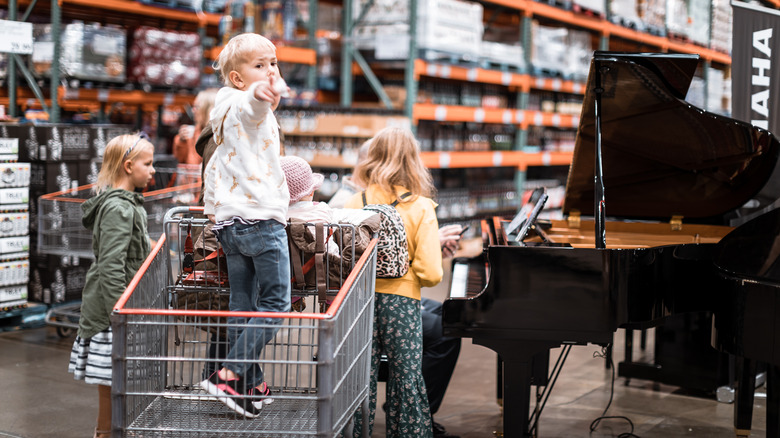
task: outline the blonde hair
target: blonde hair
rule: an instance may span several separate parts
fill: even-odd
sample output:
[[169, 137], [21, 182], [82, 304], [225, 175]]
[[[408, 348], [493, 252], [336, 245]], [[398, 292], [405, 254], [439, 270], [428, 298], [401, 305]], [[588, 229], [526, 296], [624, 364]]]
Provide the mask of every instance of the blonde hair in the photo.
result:
[[147, 148], [154, 148], [153, 144], [138, 135], [129, 134], [118, 136], [109, 141], [105, 149], [103, 160], [94, 188], [95, 193], [99, 194], [114, 186], [124, 172], [123, 163], [128, 160], [133, 161], [139, 156], [141, 152]]
[[196, 126], [200, 130], [210, 121], [210, 113], [214, 105], [215, 99], [218, 89], [214, 88], [209, 88], [198, 93], [193, 104], [195, 111], [193, 116]]
[[235, 85], [229, 80], [229, 72], [236, 70], [238, 66], [249, 61], [249, 56], [257, 50], [265, 48], [270, 50], [276, 53], [276, 48], [272, 42], [266, 38], [258, 34], [252, 33], [244, 33], [231, 38], [221, 51], [214, 65], [214, 69], [219, 72], [225, 85], [235, 88]]
[[367, 156], [355, 170], [355, 175], [358, 181], [366, 182], [367, 185], [376, 185], [384, 192], [393, 194], [397, 197], [393, 186], [401, 186], [409, 190], [413, 195], [407, 200], [413, 200], [419, 196], [434, 197], [435, 191], [430, 172], [423, 164], [419, 152], [419, 144], [410, 130], [392, 127], [388, 127], [381, 130], [372, 138]]

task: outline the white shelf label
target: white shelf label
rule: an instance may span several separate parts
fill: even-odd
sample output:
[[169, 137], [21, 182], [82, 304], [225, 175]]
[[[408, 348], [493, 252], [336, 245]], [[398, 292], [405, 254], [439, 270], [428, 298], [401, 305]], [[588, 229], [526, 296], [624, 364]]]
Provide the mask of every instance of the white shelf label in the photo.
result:
[[562, 83], [560, 79], [556, 78], [552, 80], [551, 87], [553, 91], [558, 91], [561, 89], [562, 85]]
[[581, 84], [577, 83], [574, 83], [572, 89], [573, 87], [573, 93], [577, 94], [581, 94], [583, 92], [583, 88]]
[[434, 64], [427, 64], [426, 70], [426, 74], [430, 76], [437, 76], [437, 74], [438, 66]]
[[495, 151], [493, 154], [492, 160], [493, 164], [494, 167], [498, 167], [502, 165], [502, 161], [503, 155], [500, 151]]
[[163, 104], [166, 105], [171, 105], [174, 101], [174, 95], [170, 93], [166, 93], [164, 96], [163, 100]]
[[542, 154], [542, 161], [543, 165], [548, 166], [551, 164], [551, 157], [549, 153], [550, 152], [545, 152], [543, 153]]
[[445, 121], [447, 116], [447, 108], [444, 106], [438, 106], [435, 108], [434, 115], [434, 119], [437, 121]]
[[537, 78], [536, 80], [536, 84], [537, 88], [539, 88], [543, 89], [545, 85], [545, 79], [543, 78]]
[[0, 20], [0, 52], [6, 53], [27, 54], [33, 54], [32, 23], [6, 20]]
[[443, 169], [445, 168], [449, 168], [450, 163], [451, 159], [450, 154], [446, 152], [443, 152], [439, 154], [439, 167]]
[[517, 110], [516, 113], [516, 123], [521, 124], [524, 122], [525, 118], [525, 111], [521, 110]]
[[502, 114], [502, 122], [505, 124], [510, 124], [512, 121], [512, 111], [510, 110], [504, 110]]
[[450, 78], [451, 74], [451, 67], [447, 65], [444, 65], [440, 66], [440, 77], [443, 78]]
[[478, 70], [474, 68], [470, 68], [467, 72], [467, 80], [472, 81], [472, 82], [477, 80], [478, 74]]
[[561, 124], [561, 119], [560, 115], [556, 113], [557, 114], [553, 114], [552, 119], [552, 125], [556, 127], [559, 127]]
[[98, 90], [97, 100], [101, 102], [107, 102], [109, 97], [109, 90], [105, 89], [102, 89]]
[[579, 125], [580, 117], [578, 116], [573, 116], [572, 119], [572, 127], [578, 127]]
[[482, 123], [484, 121], [485, 117], [485, 113], [484, 109], [480, 108], [477, 108], [474, 113], [474, 121], [478, 123]]
[[539, 126], [541, 126], [543, 122], [543, 114], [540, 112], [535, 112], [534, 115], [533, 121], [534, 125]]
[[502, 72], [502, 76], [501, 79], [502, 85], [508, 86], [511, 82], [512, 78], [512, 73], [508, 72]]

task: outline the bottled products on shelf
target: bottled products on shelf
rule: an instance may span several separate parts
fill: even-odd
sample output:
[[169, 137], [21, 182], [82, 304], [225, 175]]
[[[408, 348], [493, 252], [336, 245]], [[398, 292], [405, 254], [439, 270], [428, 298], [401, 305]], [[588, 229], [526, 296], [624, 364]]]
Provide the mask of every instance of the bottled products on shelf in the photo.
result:
[[200, 36], [194, 32], [189, 32], [165, 30], [147, 26], [141, 26], [134, 30], [128, 56], [129, 72], [128, 79], [133, 82], [151, 85], [195, 89], [200, 83], [201, 65], [203, 53]]

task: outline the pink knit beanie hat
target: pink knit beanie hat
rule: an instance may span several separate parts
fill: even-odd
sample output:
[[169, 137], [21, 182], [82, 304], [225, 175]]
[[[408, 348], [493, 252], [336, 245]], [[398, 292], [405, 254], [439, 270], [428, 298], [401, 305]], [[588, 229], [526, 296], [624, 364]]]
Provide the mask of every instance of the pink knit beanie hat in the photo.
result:
[[317, 189], [322, 185], [324, 178], [322, 174], [312, 172], [310, 165], [302, 158], [295, 156], [286, 156], [280, 158], [280, 163], [287, 180], [291, 204], [297, 202]]

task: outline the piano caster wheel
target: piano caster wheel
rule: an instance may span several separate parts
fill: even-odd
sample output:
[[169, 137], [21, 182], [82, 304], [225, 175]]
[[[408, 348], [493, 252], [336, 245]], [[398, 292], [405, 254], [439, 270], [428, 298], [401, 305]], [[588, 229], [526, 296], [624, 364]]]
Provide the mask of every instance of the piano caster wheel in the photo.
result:
[[750, 435], [750, 430], [747, 430], [735, 429], [735, 433], [737, 438], [748, 438]]
[[729, 386], [722, 386], [717, 388], [716, 393], [716, 398], [718, 402], [723, 403], [733, 403], [735, 400], [735, 389]]

